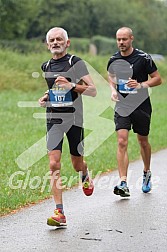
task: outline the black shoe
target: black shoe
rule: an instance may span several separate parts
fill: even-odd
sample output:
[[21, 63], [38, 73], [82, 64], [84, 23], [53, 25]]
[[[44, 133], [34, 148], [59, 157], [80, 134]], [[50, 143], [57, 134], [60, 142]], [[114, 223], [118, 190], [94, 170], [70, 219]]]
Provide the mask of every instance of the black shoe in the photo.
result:
[[122, 197], [129, 197], [130, 195], [129, 188], [127, 187], [127, 183], [124, 181], [123, 181], [120, 183], [121, 184], [114, 187], [114, 192], [113, 190], [114, 194], [119, 195]]

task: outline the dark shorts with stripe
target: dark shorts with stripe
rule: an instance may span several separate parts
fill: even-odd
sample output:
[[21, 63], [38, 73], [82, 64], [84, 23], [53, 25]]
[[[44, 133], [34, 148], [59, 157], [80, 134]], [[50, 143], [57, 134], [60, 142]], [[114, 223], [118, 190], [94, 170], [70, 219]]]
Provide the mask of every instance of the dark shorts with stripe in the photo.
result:
[[115, 127], [116, 131], [117, 131], [121, 129], [127, 129], [128, 131], [132, 128], [134, 133], [137, 133], [142, 136], [146, 136], [149, 134], [151, 119], [151, 110], [147, 111], [147, 112], [141, 109], [135, 109], [130, 115], [125, 117], [121, 116], [116, 112], [115, 113], [114, 118], [116, 129]]
[[63, 141], [64, 139], [64, 134], [66, 134], [67, 138], [69, 144], [70, 154], [76, 156], [83, 156], [84, 150], [84, 146], [83, 142], [84, 136], [84, 131], [83, 127], [80, 127], [75, 125], [74, 126], [72, 121], [64, 122], [60, 123], [60, 121], [58, 120], [52, 120], [49, 122], [47, 122], [47, 147], [48, 151], [56, 150], [60, 150], [62, 152]]

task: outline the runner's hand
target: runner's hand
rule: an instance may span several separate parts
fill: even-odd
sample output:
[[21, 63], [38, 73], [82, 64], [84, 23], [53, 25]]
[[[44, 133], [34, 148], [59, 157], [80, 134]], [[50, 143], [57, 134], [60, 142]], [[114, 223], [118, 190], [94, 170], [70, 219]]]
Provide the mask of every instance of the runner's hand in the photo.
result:
[[50, 95], [46, 94], [38, 100], [40, 106], [42, 107], [46, 107], [46, 103], [48, 100], [49, 96]]
[[71, 83], [72, 82], [69, 82], [66, 78], [62, 76], [58, 76], [55, 81], [56, 85], [60, 88], [66, 89], [70, 90], [72, 88]]
[[139, 84], [136, 80], [129, 78], [128, 83], [127, 81], [127, 86], [130, 88], [137, 88], [137, 89], [141, 88], [140, 82]]
[[115, 90], [113, 90], [111, 96], [111, 100], [115, 102], [119, 101], [117, 91]]

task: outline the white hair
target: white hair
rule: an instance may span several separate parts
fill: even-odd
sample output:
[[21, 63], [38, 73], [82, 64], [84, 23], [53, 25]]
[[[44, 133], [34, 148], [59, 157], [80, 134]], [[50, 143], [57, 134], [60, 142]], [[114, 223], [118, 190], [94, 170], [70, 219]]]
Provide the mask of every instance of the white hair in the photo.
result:
[[59, 30], [62, 31], [63, 34], [66, 40], [68, 40], [68, 34], [66, 30], [60, 27], [54, 27], [52, 28], [47, 32], [46, 37], [46, 41], [48, 44], [49, 40], [49, 36], [51, 32], [55, 30]]

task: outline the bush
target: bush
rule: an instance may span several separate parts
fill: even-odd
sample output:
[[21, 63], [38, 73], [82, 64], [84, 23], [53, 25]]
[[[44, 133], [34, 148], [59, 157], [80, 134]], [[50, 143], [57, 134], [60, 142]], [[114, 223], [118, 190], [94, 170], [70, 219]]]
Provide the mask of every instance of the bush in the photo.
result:
[[[35, 39], [25, 40], [0, 40], [0, 48], [3, 49], [10, 49], [17, 52], [26, 54], [29, 53], [39, 53], [45, 51], [47, 51], [47, 48], [45, 44], [40, 37]], [[72, 51], [84, 53], [88, 53], [89, 51], [90, 39], [84, 38], [72, 38], [70, 39], [71, 41], [70, 50]]]
[[116, 51], [117, 51], [117, 49], [116, 40], [112, 38], [105, 37], [103, 36], [98, 35], [93, 37], [92, 36], [91, 43], [95, 45], [97, 49], [97, 54], [103, 55], [107, 55], [107, 54], [111, 55], [112, 54]]
[[0, 48], [5, 49], [10, 49], [17, 52], [26, 54], [31, 52], [36, 53], [42, 52], [47, 49], [46, 48], [45, 44], [42, 41], [40, 37], [39, 39], [23, 40], [0, 40]]
[[[90, 39], [88, 38], [70, 38], [71, 42], [71, 44], [69, 50], [73, 52], [81, 53], [86, 54], [90, 52], [90, 46], [92, 43], [95, 47], [94, 50], [95, 50], [94, 54], [98, 54], [103, 55], [110, 55], [114, 53], [117, 49], [116, 43], [115, 39], [105, 37], [101, 36], [95, 36]], [[40, 53], [48, 50], [47, 49], [47, 48], [41, 37], [38, 38], [26, 40], [0, 40], [0, 48], [3, 49], [10, 49], [10, 50], [25, 54], [32, 53]]]

